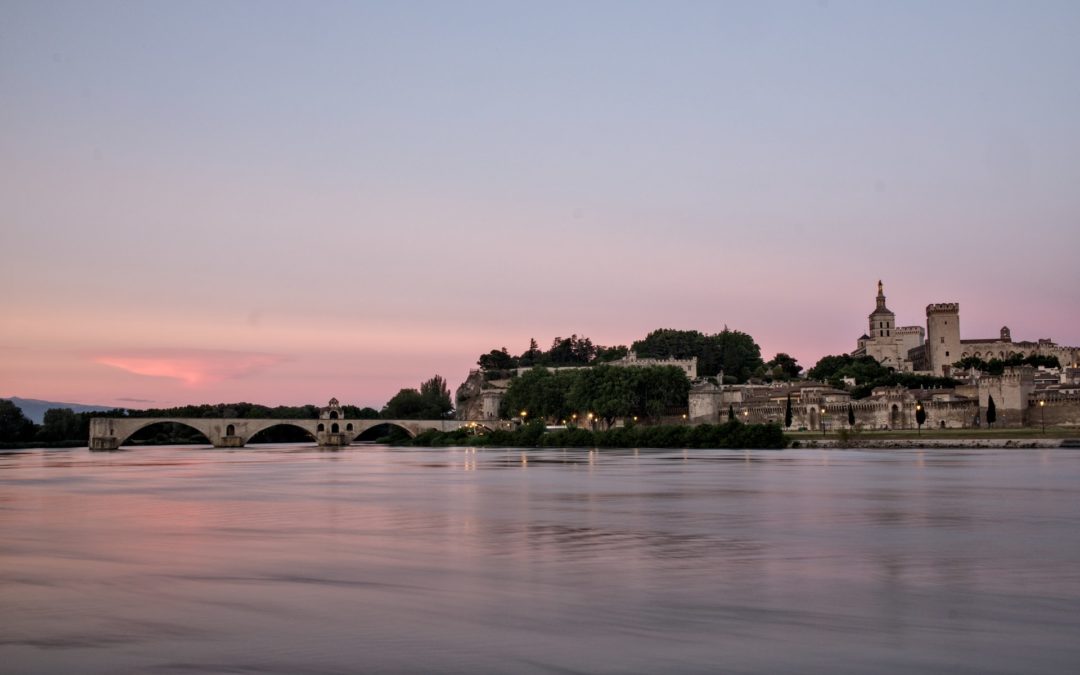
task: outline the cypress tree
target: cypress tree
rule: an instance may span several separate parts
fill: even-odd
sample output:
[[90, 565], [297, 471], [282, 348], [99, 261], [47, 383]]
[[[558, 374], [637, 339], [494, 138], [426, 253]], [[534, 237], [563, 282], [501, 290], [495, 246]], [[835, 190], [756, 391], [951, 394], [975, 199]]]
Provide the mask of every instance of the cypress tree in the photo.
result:
[[855, 423], [855, 414], [851, 403], [849, 403], [848, 409], [847, 414], [848, 412], [848, 423], [850, 427], [854, 427]]
[[996, 405], [991, 394], [988, 399], [986, 414], [986, 418], [988, 425], [992, 428], [993, 423], [996, 421]]
[[786, 428], [790, 428], [793, 419], [792, 414], [792, 405], [790, 392], [787, 396], [786, 407], [784, 420]]
[[729, 404], [728, 419], [728, 421], [735, 421], [736, 419], [735, 413], [733, 409], [733, 404]]

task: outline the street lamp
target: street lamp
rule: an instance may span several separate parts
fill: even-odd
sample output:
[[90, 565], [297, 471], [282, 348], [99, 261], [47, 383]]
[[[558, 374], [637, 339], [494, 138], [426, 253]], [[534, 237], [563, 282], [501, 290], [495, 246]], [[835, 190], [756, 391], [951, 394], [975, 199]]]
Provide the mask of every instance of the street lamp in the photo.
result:
[[523, 410], [519, 413], [521, 418], [521, 419], [523, 425], [528, 414], [526, 410]]
[[925, 420], [925, 412], [920, 401], [916, 405], [916, 414], [915, 416], [918, 428], [918, 435], [921, 436], [921, 427]]
[[821, 429], [823, 437], [825, 436], [825, 417], [826, 411], [825, 407], [820, 408], [821, 418]]
[[1042, 428], [1042, 433], [1045, 434], [1046, 427], [1045, 426], [1045, 400], [1040, 400], [1039, 402], [1041, 418]]

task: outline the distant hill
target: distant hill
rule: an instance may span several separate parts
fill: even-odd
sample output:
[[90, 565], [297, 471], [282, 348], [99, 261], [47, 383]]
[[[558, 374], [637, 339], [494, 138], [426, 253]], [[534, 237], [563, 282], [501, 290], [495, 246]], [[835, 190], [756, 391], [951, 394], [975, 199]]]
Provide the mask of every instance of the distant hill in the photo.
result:
[[95, 406], [73, 403], [56, 402], [32, 399], [24, 399], [10, 396], [9, 400], [22, 410], [23, 414], [36, 424], [41, 424], [46, 410], [54, 408], [69, 408], [75, 412], [91, 412], [112, 410], [112, 407]]

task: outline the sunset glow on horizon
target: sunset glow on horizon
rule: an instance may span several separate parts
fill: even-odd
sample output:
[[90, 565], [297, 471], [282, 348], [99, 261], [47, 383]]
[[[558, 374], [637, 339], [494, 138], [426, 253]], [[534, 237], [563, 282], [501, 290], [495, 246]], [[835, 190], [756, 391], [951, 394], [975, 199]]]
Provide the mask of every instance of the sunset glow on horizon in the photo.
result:
[[378, 3], [91, 3], [7, 2], [0, 10], [0, 308], [0, 396], [132, 407], [247, 401], [269, 405], [341, 402], [379, 408], [396, 392], [440, 373], [456, 388], [484, 351], [505, 347], [514, 354], [574, 333], [604, 345], [630, 344], [655, 329], [740, 330], [756, 338], [765, 359], [786, 351], [807, 368], [823, 355], [850, 352], [865, 327], [880, 278], [899, 325], [924, 325], [926, 304], [959, 301], [962, 338], [994, 337], [1007, 324], [1014, 338], [1080, 346], [1080, 131], [1080, 6], [1074, 3]]

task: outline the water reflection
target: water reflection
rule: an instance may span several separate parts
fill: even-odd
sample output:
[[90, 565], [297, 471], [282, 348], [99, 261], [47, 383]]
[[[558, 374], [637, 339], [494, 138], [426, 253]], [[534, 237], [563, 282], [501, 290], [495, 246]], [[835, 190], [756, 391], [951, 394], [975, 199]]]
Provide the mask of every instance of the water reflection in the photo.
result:
[[9, 672], [579, 672], [1067, 672], [1080, 662], [1080, 543], [1075, 536], [1080, 514], [1080, 454], [1073, 451], [795, 451], [395, 449], [373, 445], [327, 453], [313, 447], [273, 446], [224, 451], [205, 448], [144, 448], [114, 455], [80, 450], [0, 453], [0, 660]]

